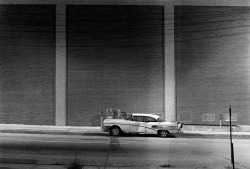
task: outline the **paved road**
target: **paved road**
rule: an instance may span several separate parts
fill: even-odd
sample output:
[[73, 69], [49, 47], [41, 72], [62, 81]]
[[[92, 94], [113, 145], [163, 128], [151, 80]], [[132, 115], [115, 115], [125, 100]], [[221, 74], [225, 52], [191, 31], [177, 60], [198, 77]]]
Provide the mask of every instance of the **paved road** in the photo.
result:
[[[219, 169], [231, 169], [230, 154], [230, 143], [228, 139], [204, 138], [164, 138], [144, 136], [130, 136], [112, 137], [104, 134], [100, 135], [62, 135], [40, 134], [34, 134], [0, 133], [0, 169], [20, 169], [24, 168], [45, 169], [65, 169], [68, 164], [76, 159], [86, 168], [103, 168], [107, 169], [112, 168], [120, 169], [135, 168], [168, 168]], [[235, 165], [237, 169], [243, 169], [250, 168], [250, 139], [234, 139]]]

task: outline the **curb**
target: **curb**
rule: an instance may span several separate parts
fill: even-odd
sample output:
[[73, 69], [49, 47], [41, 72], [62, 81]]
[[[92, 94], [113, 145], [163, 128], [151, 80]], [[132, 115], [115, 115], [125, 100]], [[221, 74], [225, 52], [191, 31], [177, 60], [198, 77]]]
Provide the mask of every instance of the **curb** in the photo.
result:
[[[220, 132], [204, 131], [193, 131], [183, 130], [183, 134], [181, 137], [181, 135], [178, 137], [185, 138], [212, 138], [225, 139], [229, 139], [230, 137], [230, 132]], [[232, 132], [232, 135], [233, 139], [250, 139], [250, 132], [234, 132], [236, 131]]]
[[0, 132], [5, 133], [27, 133], [32, 134], [30, 133], [43, 134], [76, 134], [95, 133], [103, 133], [103, 132], [99, 126], [95, 127], [90, 127], [86, 126], [82, 127], [66, 126], [53, 126], [35, 125], [19, 125], [13, 124], [15, 125], [9, 124], [0, 124]]

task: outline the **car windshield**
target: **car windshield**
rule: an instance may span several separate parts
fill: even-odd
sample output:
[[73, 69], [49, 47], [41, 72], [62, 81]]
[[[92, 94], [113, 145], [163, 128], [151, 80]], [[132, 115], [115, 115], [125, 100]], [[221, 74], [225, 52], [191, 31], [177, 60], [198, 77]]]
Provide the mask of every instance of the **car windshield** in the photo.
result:
[[159, 118], [158, 117], [157, 122], [165, 122], [165, 120], [161, 118]]

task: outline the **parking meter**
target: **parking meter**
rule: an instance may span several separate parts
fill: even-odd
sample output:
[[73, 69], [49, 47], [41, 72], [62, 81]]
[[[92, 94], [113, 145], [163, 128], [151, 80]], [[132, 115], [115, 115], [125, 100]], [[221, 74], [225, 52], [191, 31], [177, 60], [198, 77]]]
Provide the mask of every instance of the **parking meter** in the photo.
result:
[[105, 113], [101, 112], [101, 127], [103, 127], [103, 114]]
[[220, 132], [221, 130], [221, 125], [222, 115], [220, 115]]

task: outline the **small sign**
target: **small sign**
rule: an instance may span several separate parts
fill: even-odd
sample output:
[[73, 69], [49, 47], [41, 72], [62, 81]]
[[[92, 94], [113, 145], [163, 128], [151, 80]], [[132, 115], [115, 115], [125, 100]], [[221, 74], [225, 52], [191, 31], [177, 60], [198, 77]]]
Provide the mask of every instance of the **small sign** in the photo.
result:
[[202, 113], [202, 120], [203, 122], [208, 121], [215, 121], [215, 113]]
[[[232, 113], [231, 116], [231, 121], [237, 121], [237, 113]], [[224, 116], [224, 120], [226, 121], [230, 121], [229, 113], [225, 113]]]

